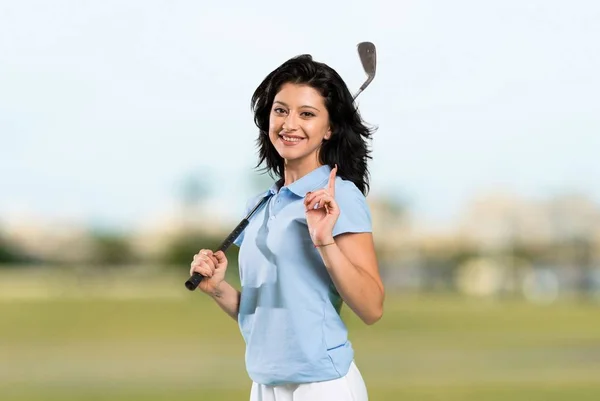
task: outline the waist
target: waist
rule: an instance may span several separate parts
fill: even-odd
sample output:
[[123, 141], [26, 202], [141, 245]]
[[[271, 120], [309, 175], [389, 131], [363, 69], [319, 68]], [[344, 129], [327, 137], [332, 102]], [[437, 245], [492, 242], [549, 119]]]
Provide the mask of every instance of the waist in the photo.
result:
[[246, 355], [246, 368], [251, 379], [257, 383], [272, 386], [291, 384], [313, 383], [337, 379], [346, 376], [354, 358], [354, 352], [350, 342], [346, 342], [332, 349], [325, 350], [312, 358], [307, 358], [307, 356], [294, 350], [284, 353], [271, 352], [263, 350], [257, 354], [250, 346], [247, 350]]

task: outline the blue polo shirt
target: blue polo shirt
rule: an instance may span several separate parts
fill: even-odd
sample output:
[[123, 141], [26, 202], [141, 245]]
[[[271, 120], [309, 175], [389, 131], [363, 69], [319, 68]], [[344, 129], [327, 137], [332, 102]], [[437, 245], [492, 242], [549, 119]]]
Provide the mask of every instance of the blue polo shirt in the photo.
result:
[[[273, 194], [264, 207], [255, 213], [246, 229], [235, 242], [240, 247], [239, 264], [242, 290], [238, 318], [239, 326], [246, 345], [245, 361], [249, 377], [258, 384], [273, 385], [324, 381], [342, 377], [346, 374], [354, 357], [354, 352], [345, 325], [340, 316], [342, 300], [335, 287], [318, 252], [314, 247], [308, 232], [303, 201], [307, 192], [327, 187], [330, 167], [325, 164], [293, 183], [278, 190], [275, 184], [268, 191], [250, 199], [246, 207], [249, 211], [264, 195]], [[336, 177], [335, 198], [340, 208], [340, 215], [333, 231], [333, 235], [349, 232], [371, 232], [372, 227], [370, 211], [364, 196], [353, 182]]]

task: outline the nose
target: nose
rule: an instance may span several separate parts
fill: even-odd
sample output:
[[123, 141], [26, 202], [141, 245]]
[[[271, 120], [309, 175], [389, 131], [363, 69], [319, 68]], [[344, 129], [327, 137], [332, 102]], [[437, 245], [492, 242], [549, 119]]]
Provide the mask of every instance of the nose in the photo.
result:
[[284, 121], [282, 128], [286, 131], [294, 131], [298, 129], [298, 121], [297, 116], [293, 113], [288, 113], [288, 114]]

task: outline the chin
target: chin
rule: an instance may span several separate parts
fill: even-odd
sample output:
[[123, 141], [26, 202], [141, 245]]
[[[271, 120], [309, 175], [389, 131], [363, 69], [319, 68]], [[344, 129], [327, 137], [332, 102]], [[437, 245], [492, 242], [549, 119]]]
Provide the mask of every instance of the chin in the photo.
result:
[[282, 158], [290, 160], [291, 159], [295, 159], [303, 157], [303, 155], [299, 150], [295, 149], [291, 149], [284, 147], [277, 146], [275, 147], [278, 153]]
[[299, 155], [292, 152], [287, 152], [283, 151], [285, 152], [279, 152], [279, 155], [288, 162], [300, 159], [304, 158], [303, 157], [303, 155]]

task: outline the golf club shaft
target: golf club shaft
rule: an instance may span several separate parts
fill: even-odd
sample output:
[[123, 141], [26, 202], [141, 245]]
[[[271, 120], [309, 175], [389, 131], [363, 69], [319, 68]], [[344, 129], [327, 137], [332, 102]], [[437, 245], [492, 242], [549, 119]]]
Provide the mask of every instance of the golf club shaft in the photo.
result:
[[362, 88], [361, 88], [354, 94], [353, 99], [353, 100], [357, 100], [356, 99], [364, 89]]

